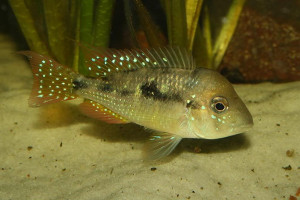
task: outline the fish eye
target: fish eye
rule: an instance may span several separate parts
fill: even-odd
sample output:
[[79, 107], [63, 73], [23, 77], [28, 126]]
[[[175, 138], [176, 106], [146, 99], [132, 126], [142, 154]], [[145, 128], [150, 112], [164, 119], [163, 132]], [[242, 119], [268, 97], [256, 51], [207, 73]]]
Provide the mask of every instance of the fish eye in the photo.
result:
[[211, 102], [211, 107], [213, 111], [217, 113], [221, 113], [225, 112], [228, 108], [228, 102], [226, 98], [224, 97], [214, 97]]

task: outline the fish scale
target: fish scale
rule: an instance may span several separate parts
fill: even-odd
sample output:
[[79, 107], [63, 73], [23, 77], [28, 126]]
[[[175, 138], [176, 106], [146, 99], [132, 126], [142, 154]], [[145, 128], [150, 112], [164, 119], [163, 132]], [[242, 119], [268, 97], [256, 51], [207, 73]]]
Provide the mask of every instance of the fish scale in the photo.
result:
[[159, 159], [170, 154], [183, 138], [217, 139], [241, 133], [250, 129], [253, 125], [252, 116], [229, 82], [217, 72], [203, 68], [196, 68], [193, 58], [186, 50], [178, 47], [164, 47], [149, 49], [119, 50], [90, 47], [81, 47], [85, 57], [85, 64], [89, 72], [88, 76], [81, 75], [63, 66], [52, 59], [30, 51], [20, 52], [28, 57], [34, 74], [34, 84], [28, 104], [33, 107], [56, 102], [71, 100], [78, 97], [86, 99], [79, 107], [82, 112], [88, 116], [113, 124], [135, 123], [151, 130], [154, 134], [145, 145], [145, 155], [151, 159]]

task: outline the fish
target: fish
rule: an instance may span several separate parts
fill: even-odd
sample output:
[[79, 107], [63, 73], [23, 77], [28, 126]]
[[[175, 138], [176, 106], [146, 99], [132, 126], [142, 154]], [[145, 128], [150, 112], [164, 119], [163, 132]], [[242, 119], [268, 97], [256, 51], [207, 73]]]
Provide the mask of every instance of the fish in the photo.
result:
[[50, 58], [31, 51], [25, 51], [19, 52], [28, 57], [34, 78], [32, 90], [28, 101], [30, 107], [37, 107], [48, 104], [71, 100], [79, 97], [85, 99], [79, 106], [80, 111], [90, 117], [112, 124], [121, 124], [134, 123], [144, 127], [153, 133], [145, 145], [144, 151], [147, 159], [156, 160], [167, 156], [173, 151], [183, 138], [208, 139], [216, 139], [230, 136], [248, 131], [253, 125], [253, 120], [249, 111], [228, 80], [216, 71], [196, 66], [193, 56], [186, 49], [178, 47], [162, 47], [143, 49], [120, 50], [89, 47], [84, 49], [84, 62], [88, 72], [87, 75], [80, 74]]

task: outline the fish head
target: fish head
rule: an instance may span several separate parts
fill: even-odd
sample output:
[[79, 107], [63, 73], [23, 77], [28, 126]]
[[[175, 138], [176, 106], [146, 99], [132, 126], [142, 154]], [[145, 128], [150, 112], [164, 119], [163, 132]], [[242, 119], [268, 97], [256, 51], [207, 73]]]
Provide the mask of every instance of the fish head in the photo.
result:
[[248, 131], [253, 125], [253, 119], [248, 109], [236, 92], [231, 84], [227, 79], [217, 72], [203, 68], [199, 73], [198, 78], [202, 82], [193, 89], [193, 93], [190, 95], [195, 98], [196, 105], [190, 109], [190, 122], [193, 132], [198, 138], [213, 139], [222, 138]]

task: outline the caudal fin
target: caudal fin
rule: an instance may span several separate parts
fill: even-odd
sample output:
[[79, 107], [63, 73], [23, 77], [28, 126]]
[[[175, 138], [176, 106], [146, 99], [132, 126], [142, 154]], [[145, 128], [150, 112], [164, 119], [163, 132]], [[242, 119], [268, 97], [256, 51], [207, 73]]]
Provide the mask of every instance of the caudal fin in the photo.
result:
[[58, 63], [52, 59], [42, 55], [36, 53], [31, 51], [21, 51], [19, 53], [28, 57], [30, 61], [31, 66], [34, 77], [34, 80], [31, 94], [29, 100], [29, 106], [33, 107], [37, 107], [46, 104], [54, 103], [56, 102], [70, 100], [76, 98], [76, 96], [73, 92], [73, 79], [76, 74], [70, 69]]

